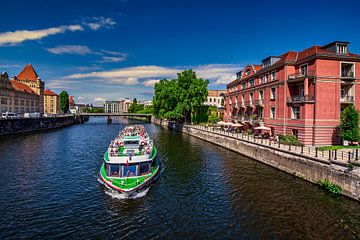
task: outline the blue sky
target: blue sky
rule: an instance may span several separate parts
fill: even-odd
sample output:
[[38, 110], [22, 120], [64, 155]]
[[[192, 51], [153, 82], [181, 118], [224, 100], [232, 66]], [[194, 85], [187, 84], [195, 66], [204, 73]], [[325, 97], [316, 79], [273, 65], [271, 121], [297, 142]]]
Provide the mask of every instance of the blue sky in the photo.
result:
[[32, 63], [40, 76], [45, 81], [46, 87], [58, 92], [65, 90], [74, 95], [77, 102], [100, 104], [106, 99], [112, 100], [127, 97], [145, 100], [152, 98], [154, 82], [162, 78], [171, 78], [179, 71], [190, 68], [196, 70], [199, 76], [210, 80], [209, 89], [225, 89], [225, 83], [229, 82], [245, 64], [259, 64], [262, 59], [270, 55], [280, 55], [289, 50], [298, 51], [313, 45], [323, 45], [335, 40], [351, 41], [350, 50], [355, 53], [360, 53], [359, 9], [360, 5], [357, 1], [346, 1], [335, 3], [328, 1], [271, 1], [201, 1], [142, 1], [138, 0], [66, 1], [14, 1], [2, 1], [2, 20], [0, 24], [0, 71], [6, 71], [11, 75], [17, 75], [27, 63]]

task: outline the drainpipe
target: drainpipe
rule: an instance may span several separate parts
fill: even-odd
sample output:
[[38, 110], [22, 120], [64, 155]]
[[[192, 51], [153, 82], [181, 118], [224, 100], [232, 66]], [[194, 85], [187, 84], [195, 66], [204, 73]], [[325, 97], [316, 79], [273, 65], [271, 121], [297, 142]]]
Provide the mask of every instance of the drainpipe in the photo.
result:
[[316, 119], [316, 94], [317, 84], [316, 82], [317, 78], [315, 75], [314, 80], [314, 116], [313, 127], [312, 142], [313, 147], [315, 144], [315, 135]]
[[284, 111], [283, 115], [284, 113], [283, 120], [284, 118], [283, 123], [284, 121], [283, 126], [284, 124], [283, 134], [286, 135], [287, 125], [286, 113], [288, 112], [287, 105], [287, 95], [288, 89], [287, 85], [288, 75], [288, 64], [286, 64], [285, 67], [285, 71], [284, 92], [285, 93], [284, 96], [285, 97], [284, 104]]

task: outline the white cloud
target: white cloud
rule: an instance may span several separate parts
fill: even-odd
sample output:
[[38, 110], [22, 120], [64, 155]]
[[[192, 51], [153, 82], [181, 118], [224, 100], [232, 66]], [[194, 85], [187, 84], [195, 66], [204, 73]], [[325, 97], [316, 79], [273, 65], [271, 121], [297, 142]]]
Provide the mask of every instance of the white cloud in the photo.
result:
[[60, 55], [63, 54], [74, 54], [83, 55], [90, 54], [94, 54], [94, 53], [89, 47], [81, 45], [59, 45], [59, 46], [51, 48], [47, 48], [46, 50], [51, 53]]
[[242, 68], [240, 65], [232, 64], [210, 64], [208, 65], [201, 65], [195, 68], [194, 69], [199, 77], [215, 81], [212, 83], [215, 85], [226, 84], [236, 79], [236, 73]]
[[146, 86], [150, 87], [156, 85], [154, 84], [160, 81], [159, 79], [148, 79], [150, 80], [145, 80], [143, 83], [144, 86]]
[[96, 102], [104, 102], [107, 100], [105, 98], [99, 97], [95, 97], [94, 100]]
[[111, 18], [99, 17], [96, 17], [92, 18], [91, 22], [85, 22], [83, 23], [91, 29], [96, 31], [97, 30], [101, 28], [109, 28], [116, 24], [116, 22]]
[[103, 56], [98, 62], [106, 63], [115, 62], [121, 62], [126, 60], [127, 56], [125, 55], [123, 56], [118, 57], [108, 56]]
[[48, 36], [57, 34], [64, 33], [67, 31], [72, 31], [70, 32], [78, 31], [82, 31], [84, 30], [82, 26], [80, 25], [66, 25], [62, 26], [50, 28], [38, 30], [16, 30], [18, 31], [0, 33], [0, 46], [7, 45], [15, 45], [23, 42], [29, 40], [39, 40]]
[[78, 96], [79, 97], [76, 99], [81, 100], [87, 99], [86, 98], [82, 96]]

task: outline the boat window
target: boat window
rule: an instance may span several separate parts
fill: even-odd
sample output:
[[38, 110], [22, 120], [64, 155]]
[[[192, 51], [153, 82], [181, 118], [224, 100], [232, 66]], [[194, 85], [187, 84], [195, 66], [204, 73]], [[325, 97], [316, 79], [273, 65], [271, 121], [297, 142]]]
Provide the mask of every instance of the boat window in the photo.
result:
[[120, 175], [120, 165], [118, 164], [108, 164], [108, 172], [107, 170], [108, 174], [107, 175], [111, 177], [119, 177]]
[[131, 141], [127, 140], [129, 141], [125, 141], [125, 145], [138, 145], [139, 143], [139, 141], [137, 140], [129, 140]]
[[144, 164], [140, 164], [139, 169], [140, 167], [140, 175], [144, 175], [149, 173], [150, 171], [150, 164], [146, 163], [142, 163]]
[[138, 166], [135, 165], [131, 165], [133, 166], [124, 166], [123, 175], [123, 177], [126, 177], [137, 176], [137, 172], [136, 169], [137, 171], [136, 167]]

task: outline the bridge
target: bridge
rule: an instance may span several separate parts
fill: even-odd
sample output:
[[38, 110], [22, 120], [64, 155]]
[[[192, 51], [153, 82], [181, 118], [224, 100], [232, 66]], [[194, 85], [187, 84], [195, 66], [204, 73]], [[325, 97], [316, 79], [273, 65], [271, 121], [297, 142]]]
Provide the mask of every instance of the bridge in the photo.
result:
[[124, 112], [120, 113], [86, 113], [84, 112], [76, 114], [82, 117], [87, 117], [87, 118], [91, 116], [92, 117], [108, 117], [107, 122], [110, 123], [112, 122], [112, 117], [130, 117], [147, 118], [150, 122], [151, 120], [152, 114], [147, 114], [129, 113]]

